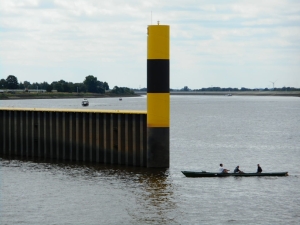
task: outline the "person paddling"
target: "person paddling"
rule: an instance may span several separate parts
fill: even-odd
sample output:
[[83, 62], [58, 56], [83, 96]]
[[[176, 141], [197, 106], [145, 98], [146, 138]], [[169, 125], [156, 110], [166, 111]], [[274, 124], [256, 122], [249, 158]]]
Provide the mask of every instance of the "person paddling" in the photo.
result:
[[257, 165], [257, 173], [261, 173], [262, 171], [262, 169], [258, 163]]
[[230, 170], [223, 168], [223, 164], [221, 162], [219, 169], [219, 173], [228, 173], [229, 170], [230, 172]]
[[239, 169], [239, 166], [238, 166], [234, 169], [234, 173], [245, 173]]

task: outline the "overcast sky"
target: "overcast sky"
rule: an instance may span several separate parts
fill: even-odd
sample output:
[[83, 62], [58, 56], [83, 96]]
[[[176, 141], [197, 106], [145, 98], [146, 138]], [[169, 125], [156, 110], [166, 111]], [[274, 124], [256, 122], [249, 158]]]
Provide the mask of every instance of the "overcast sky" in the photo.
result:
[[61, 79], [72, 82], [81, 82], [89, 75], [94, 75], [101, 81], [106, 81], [112, 89], [113, 86], [136, 88], [146, 87], [147, 33], [147, 26], [159, 22], [164, 25], [170, 25], [170, 87], [175, 89], [187, 86], [192, 89], [215, 86], [222, 87], [272, 88], [275, 81], [275, 87], [300, 87], [300, 0], [292, 0], [156, 0], [147, 1], [135, 0], [0, 0], [0, 78], [5, 78], [11, 74], [16, 76], [19, 81], [40, 82], [46, 81], [50, 83]]

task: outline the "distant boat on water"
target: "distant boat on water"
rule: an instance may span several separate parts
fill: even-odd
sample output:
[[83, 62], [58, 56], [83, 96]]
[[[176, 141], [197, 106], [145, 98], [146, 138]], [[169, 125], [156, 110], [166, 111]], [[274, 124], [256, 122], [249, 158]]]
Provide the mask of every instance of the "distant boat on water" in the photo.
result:
[[89, 106], [89, 101], [86, 99], [85, 98], [82, 102], [82, 106]]

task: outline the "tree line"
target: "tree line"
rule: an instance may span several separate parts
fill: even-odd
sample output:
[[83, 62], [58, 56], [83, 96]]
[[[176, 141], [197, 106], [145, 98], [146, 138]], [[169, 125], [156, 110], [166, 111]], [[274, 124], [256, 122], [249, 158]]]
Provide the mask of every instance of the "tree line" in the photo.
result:
[[209, 91], [226, 92], [245, 91], [300, 91], [300, 88], [289, 87], [273, 88], [256, 88], [252, 89], [243, 87], [239, 88], [230, 88], [232, 87], [226, 88], [216, 87], [212, 87], [197, 89], [191, 89], [187, 87], [189, 86], [184, 86], [184, 87], [178, 90], [172, 89], [169, 90], [172, 91], [197, 91], [201, 92], [201, 91], [205, 92]]
[[300, 91], [300, 88], [289, 87], [273, 88], [255, 88], [253, 89], [242, 87], [240, 89], [238, 88], [226, 88], [214, 87], [210, 87], [208, 88], [196, 89], [192, 91], [223, 91], [225, 92], [234, 91], [232, 92], [237, 91]]
[[[0, 89], [8, 89], [12, 90], [19, 89], [26, 91], [24, 92], [34, 89], [39, 90], [45, 90], [48, 92], [52, 92], [54, 89], [58, 92], [70, 92], [68, 93], [76, 92], [80, 93], [82, 92], [99, 93], [103, 94], [109, 90], [109, 86], [107, 82], [99, 81], [96, 76], [90, 75], [86, 76], [82, 83], [75, 83], [64, 81], [65, 80], [54, 81], [50, 84], [44, 81], [40, 83], [36, 82], [30, 83], [29, 81], [19, 82], [17, 77], [13, 75], [8, 75], [7, 79], [0, 79]], [[111, 91], [112, 93], [119, 94], [133, 94], [134, 92], [130, 89], [126, 87], [121, 87], [115, 86]]]
[[[174, 89], [170, 88], [170, 91], [193, 91], [202, 92], [200, 91], [207, 92], [211, 91], [218, 92], [227, 92], [246, 91], [300, 91], [300, 88], [289, 87], [273, 88], [256, 88], [252, 89], [243, 87], [239, 89], [240, 88], [230, 88], [232, 87], [226, 88], [216, 87], [212, 87], [197, 89], [191, 89], [187, 87], [189, 86], [185, 86], [182, 88], [178, 89]], [[135, 89], [133, 90], [140, 91], [147, 91], [147, 88], [143, 88], [139, 89]]]

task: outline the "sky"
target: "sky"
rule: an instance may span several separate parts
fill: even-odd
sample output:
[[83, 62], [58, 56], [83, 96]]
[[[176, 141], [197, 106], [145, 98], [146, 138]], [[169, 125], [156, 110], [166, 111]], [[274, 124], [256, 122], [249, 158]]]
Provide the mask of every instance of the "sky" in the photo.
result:
[[93, 75], [100, 81], [108, 83], [110, 87], [142, 88], [147, 86], [147, 25], [156, 25], [158, 20], [161, 25], [170, 25], [170, 88], [179, 89], [188, 86], [191, 90], [205, 87], [260, 88], [285, 87], [300, 87], [300, 0], [159, 0], [144, 1], [140, 0], [28, 0], [0, 0], [0, 79], [13, 75], [17, 77], [19, 82], [49, 82], [64, 80], [70, 82], [83, 82], [86, 76]]

